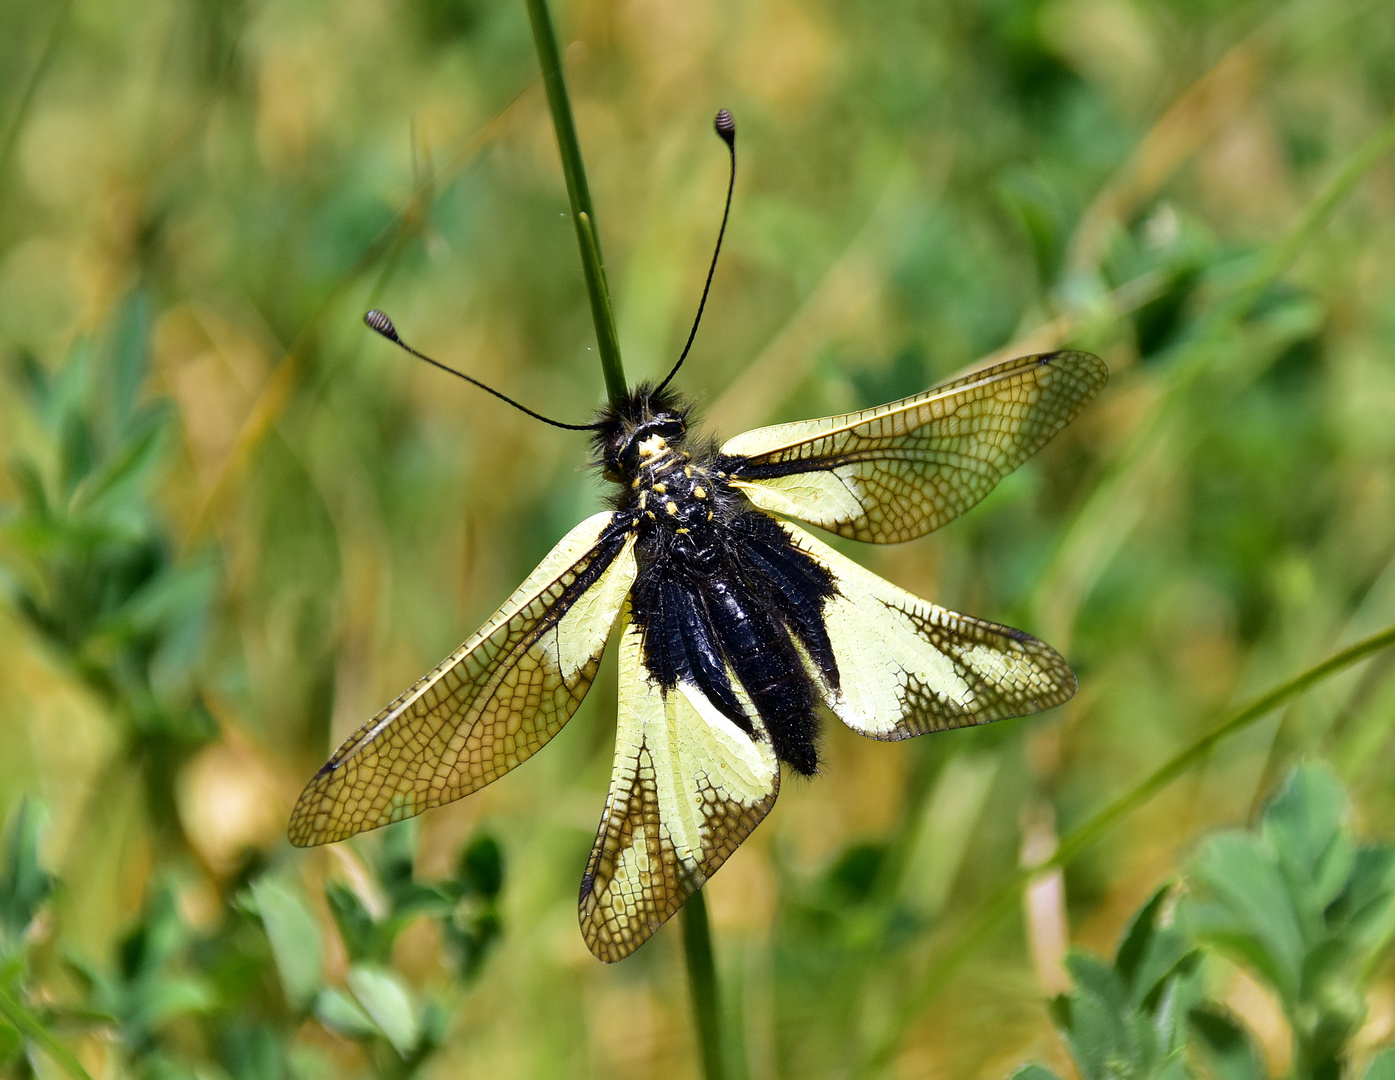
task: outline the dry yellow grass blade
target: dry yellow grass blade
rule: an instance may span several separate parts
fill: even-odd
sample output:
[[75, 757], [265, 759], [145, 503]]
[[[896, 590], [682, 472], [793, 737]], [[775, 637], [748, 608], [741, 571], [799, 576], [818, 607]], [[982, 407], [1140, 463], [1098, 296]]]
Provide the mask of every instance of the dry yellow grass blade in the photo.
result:
[[[873, 309], [880, 291], [879, 251], [904, 192], [903, 182], [893, 180], [871, 217], [812, 292], [771, 341], [708, 410], [708, 417], [716, 431], [728, 433], [758, 426], [808, 372], [821, 342], [862, 320]], [[1152, 197], [1167, 180], [1252, 98], [1267, 41], [1267, 24], [1232, 49], [1189, 88], [1163, 114], [1086, 211], [1072, 238], [1068, 265], [1071, 270], [1092, 270], [1097, 266], [1112, 228]], [[1058, 349], [1079, 330], [1087, 315], [1067, 311], [965, 367], [965, 373], [1021, 355]], [[1117, 317], [1130, 313], [1156, 296], [1162, 283], [1152, 274], [1116, 288], [1102, 308]]]
[[1217, 64], [1194, 82], [1160, 117], [1114, 177], [1101, 190], [1084, 214], [1073, 236], [1067, 262], [1068, 270], [1076, 272], [1094, 271], [1104, 255], [1111, 231], [1149, 200], [1176, 171], [1246, 105], [1257, 86], [1270, 24], [1265, 25], [1227, 52]]
[[[1167, 474], [1178, 469], [1184, 456], [1175, 446], [1186, 392], [1213, 366], [1219, 341], [1302, 252], [1360, 180], [1395, 144], [1394, 116], [1351, 155], [1283, 237], [1271, 244], [1259, 265], [1232, 291], [1212, 304], [1159, 383], [1159, 391], [1125, 447], [1117, 456], [1076, 514], [1041, 577], [1033, 600], [1037, 627], [1062, 649], [1068, 649], [1078, 610], [1142, 517], [1150, 494]], [[1269, 342], [1260, 334], [1249, 348], [1261, 361], [1250, 360], [1246, 373], [1251, 377], [1261, 371], [1283, 340]]]
[[[882, 254], [892, 236], [899, 210], [911, 195], [911, 178], [897, 169], [864, 225], [830, 267], [810, 294], [765, 347], [705, 412], [713, 430], [728, 435], [761, 425], [808, 373], [822, 342], [861, 323], [875, 307], [882, 290]], [[948, 167], [930, 182], [935, 186], [943, 183]]]
[[424, 226], [434, 193], [447, 184], [508, 128], [520, 104], [539, 79], [535, 77], [498, 113], [477, 131], [444, 165], [419, 184], [406, 205], [380, 232], [352, 267], [335, 284], [270, 373], [241, 426], [212, 484], [208, 487], [184, 540], [187, 547], [200, 537], [239, 482], [257, 448], [281, 416], [304, 376], [307, 352], [323, 319], [342, 297], [367, 272]]

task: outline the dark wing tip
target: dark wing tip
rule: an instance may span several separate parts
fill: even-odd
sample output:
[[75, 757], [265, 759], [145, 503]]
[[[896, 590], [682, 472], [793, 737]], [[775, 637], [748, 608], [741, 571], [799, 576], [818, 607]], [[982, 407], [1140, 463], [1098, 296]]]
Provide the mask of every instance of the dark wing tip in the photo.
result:
[[1071, 350], [1067, 349], [1042, 354], [1037, 358], [1041, 364], [1053, 364], [1070, 368], [1087, 382], [1099, 388], [1107, 382], [1109, 375], [1109, 368], [1105, 361], [1097, 355], [1083, 350]]
[[299, 813], [293, 812], [287, 830], [287, 837], [292, 846], [303, 848], [317, 846], [317, 842], [314, 837], [312, 823]]
[[[325, 836], [326, 829], [316, 825], [316, 820], [324, 806], [328, 778], [337, 768], [337, 758], [331, 758], [313, 776], [297, 799], [290, 816], [287, 831], [288, 839], [293, 846], [304, 848], [322, 845], [339, 838]], [[329, 824], [329, 831], [333, 831], [335, 824], [332, 820]]]

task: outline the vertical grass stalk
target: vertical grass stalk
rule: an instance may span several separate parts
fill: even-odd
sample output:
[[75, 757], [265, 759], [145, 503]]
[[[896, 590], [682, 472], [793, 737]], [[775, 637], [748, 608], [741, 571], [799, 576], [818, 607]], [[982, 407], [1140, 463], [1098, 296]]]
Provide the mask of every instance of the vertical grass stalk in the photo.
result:
[[725, 1080], [725, 1062], [722, 1041], [715, 965], [712, 951], [710, 925], [703, 892], [699, 889], [686, 903], [682, 913], [684, 946], [696, 1031], [701, 1052], [704, 1080]]
[[593, 317], [602, 369], [609, 398], [613, 404], [627, 395], [616, 329], [610, 303], [596, 221], [564, 77], [554, 28], [545, 0], [525, 0], [558, 144]]
[[[611, 402], [626, 396], [627, 392], [594, 211], [565, 82], [554, 28], [545, 0], [526, 0], [530, 21], [560, 153], [591, 306], [603, 373]], [[724, 1080], [725, 1074], [721, 1037], [716, 974], [709, 921], [704, 898], [700, 890], [689, 899], [683, 910], [683, 935], [696, 1030], [701, 1051], [705, 1080]]]

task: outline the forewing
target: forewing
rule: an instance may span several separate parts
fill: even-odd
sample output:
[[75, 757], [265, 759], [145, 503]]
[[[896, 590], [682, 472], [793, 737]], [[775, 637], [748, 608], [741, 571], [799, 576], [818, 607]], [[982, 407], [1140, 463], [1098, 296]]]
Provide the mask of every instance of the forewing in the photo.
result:
[[[774, 806], [779, 784], [779, 765], [757, 718], [757, 738], [753, 739], [715, 709], [695, 686], [683, 683], [665, 695], [643, 667], [640, 629], [629, 620], [620, 644], [620, 688], [615, 761], [610, 791], [581, 890], [579, 916], [583, 936], [592, 952], [605, 963], [621, 960], [649, 938], [717, 869]], [[743, 694], [743, 709], [749, 717], [757, 714]]]
[[1005, 476], [1049, 441], [1103, 386], [1109, 374], [1103, 360], [1084, 352], [1065, 351], [1017, 358], [894, 403], [855, 413], [752, 430], [732, 438], [721, 448], [731, 480], [758, 506], [861, 541], [887, 543], [909, 540], [935, 530], [976, 504]]
[[302, 847], [336, 841], [458, 799], [496, 780], [542, 747], [576, 710], [594, 678], [609, 632], [636, 574], [633, 540], [607, 511], [586, 519], [569, 533], [483, 627], [447, 659], [351, 736], [307, 785], [292, 814], [289, 833], [292, 843]]
[[791, 523], [782, 523], [796, 545], [832, 572], [836, 593], [824, 603], [825, 623], [838, 670], [838, 688], [830, 687], [813, 663], [808, 667], [832, 711], [855, 731], [877, 740], [895, 740], [1032, 713], [1063, 704], [1076, 693], [1076, 677], [1063, 658], [1046, 644], [1022, 631], [952, 612], [902, 590], [851, 561]]

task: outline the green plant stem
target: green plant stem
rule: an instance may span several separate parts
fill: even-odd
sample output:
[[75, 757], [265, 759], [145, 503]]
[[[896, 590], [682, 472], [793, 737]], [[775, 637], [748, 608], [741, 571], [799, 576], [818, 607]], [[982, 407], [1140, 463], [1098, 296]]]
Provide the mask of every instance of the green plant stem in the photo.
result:
[[554, 28], [545, 0], [526, 0], [531, 25], [561, 158], [594, 321], [601, 364], [609, 398], [614, 404], [628, 395], [613, 315], [611, 309], [596, 221], [566, 86]]
[[26, 1008], [4, 989], [0, 987], [0, 1015], [23, 1035], [40, 1046], [75, 1080], [92, 1080], [90, 1075], [74, 1055]]
[[701, 1052], [705, 1080], [725, 1080], [725, 1063], [721, 1034], [718, 990], [708, 914], [703, 894], [700, 889], [689, 898], [683, 909], [683, 939], [696, 1031]]
[[1246, 729], [1312, 686], [1381, 650], [1395, 645], [1395, 624], [1327, 658], [1237, 710], [1106, 807], [1063, 837], [1052, 857], [1035, 866], [1015, 872], [978, 907], [977, 915], [956, 938], [954, 944], [930, 965], [921, 978], [920, 986], [907, 997], [906, 1005], [880, 1041], [863, 1060], [855, 1075], [862, 1077], [877, 1075], [888, 1065], [909, 1026], [943, 988], [958, 965], [982, 943], [1000, 920], [1016, 909], [1021, 889], [1031, 880], [1047, 870], [1063, 867], [1100, 837], [1191, 768], [1207, 759], [1220, 742]]
[[4, 133], [0, 138], [0, 192], [4, 189], [15, 145], [26, 120], [38, 88], [46, 76], [69, 25], [69, 16], [72, 5], [71, 0], [64, 0], [55, 9], [49, 36], [30, 75], [17, 99], [17, 104]]

